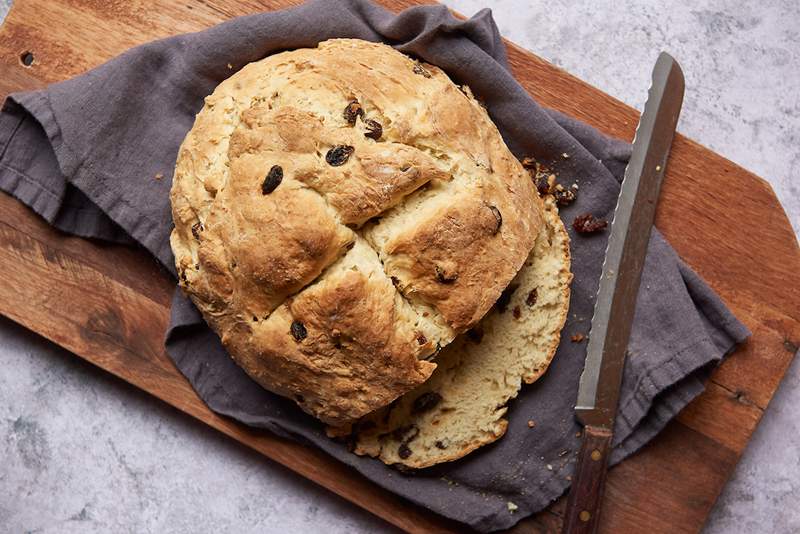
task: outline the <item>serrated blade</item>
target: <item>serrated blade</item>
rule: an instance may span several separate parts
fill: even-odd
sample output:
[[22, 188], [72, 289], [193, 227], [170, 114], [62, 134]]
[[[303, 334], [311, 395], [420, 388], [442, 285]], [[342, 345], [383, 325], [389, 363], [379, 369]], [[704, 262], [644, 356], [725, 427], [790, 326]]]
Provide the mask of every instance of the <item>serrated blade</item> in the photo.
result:
[[684, 94], [684, 78], [680, 67], [670, 55], [662, 51], [654, 67], [647, 101], [634, 138], [632, 154], [626, 169], [611, 228], [592, 321], [585, 365], [580, 381], [576, 406], [576, 416], [582, 423], [612, 430], [616, 414], [626, 353], [643, 266], [656, 209], [657, 201]]

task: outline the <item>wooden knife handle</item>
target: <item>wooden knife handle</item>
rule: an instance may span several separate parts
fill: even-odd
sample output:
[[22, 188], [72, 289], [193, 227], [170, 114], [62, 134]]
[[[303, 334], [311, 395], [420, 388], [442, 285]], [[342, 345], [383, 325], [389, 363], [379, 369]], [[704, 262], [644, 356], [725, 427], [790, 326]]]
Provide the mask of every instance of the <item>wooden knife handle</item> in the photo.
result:
[[606, 429], [587, 425], [584, 429], [583, 441], [577, 462], [577, 466], [573, 478], [562, 529], [562, 534], [593, 534], [597, 531], [608, 464], [608, 458], [611, 452], [612, 432]]

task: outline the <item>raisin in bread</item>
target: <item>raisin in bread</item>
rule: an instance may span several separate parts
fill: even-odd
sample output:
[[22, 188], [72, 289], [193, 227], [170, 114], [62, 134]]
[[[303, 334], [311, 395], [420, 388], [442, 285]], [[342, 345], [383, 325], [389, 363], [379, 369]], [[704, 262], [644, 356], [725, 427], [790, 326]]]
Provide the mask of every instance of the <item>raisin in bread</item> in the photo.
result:
[[466, 89], [459, 89], [439, 68], [417, 62], [383, 44], [344, 39], [323, 42], [316, 48], [283, 52], [246, 66], [218, 86], [208, 98], [180, 148], [171, 193], [174, 228], [171, 238], [180, 283], [233, 358], [261, 386], [295, 400], [304, 410], [330, 424], [343, 425], [385, 405], [427, 380], [437, 365], [428, 359], [485, 315], [526, 260], [542, 224], [542, 206], [528, 175], [509, 151], [486, 112]]
[[532, 383], [545, 372], [557, 349], [561, 330], [568, 314], [571, 276], [570, 269], [569, 238], [559, 217], [553, 197], [547, 196], [545, 200], [545, 224], [525, 265], [511, 283], [506, 297], [472, 331], [459, 337], [441, 351], [436, 361], [438, 365], [429, 380], [388, 407], [369, 415], [353, 427], [356, 453], [378, 457], [387, 464], [398, 464], [411, 468], [421, 468], [460, 458], [479, 447], [497, 440], [505, 433], [507, 425], [506, 414], [508, 401], [516, 396], [523, 382]]

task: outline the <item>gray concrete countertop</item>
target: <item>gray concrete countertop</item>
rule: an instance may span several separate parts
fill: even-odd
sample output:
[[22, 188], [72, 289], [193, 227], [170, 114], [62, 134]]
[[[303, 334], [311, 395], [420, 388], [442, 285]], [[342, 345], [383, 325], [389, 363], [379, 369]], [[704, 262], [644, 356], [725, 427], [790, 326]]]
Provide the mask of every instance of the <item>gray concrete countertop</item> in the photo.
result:
[[[394, 532], [385, 523], [153, 399], [5, 319], [0, 322], [0, 532], [74, 532]], [[468, 15], [489, 4], [504, 36], [629, 104], [641, 109], [645, 98], [651, 66], [660, 50], [667, 50], [680, 60], [686, 74], [687, 92], [679, 130], [770, 181], [797, 231], [800, 225], [800, 5], [793, 0], [746, 3], [730, 0], [676, 1], [666, 6], [646, 0], [551, 0], [547, 2], [450, 0], [445, 3]], [[800, 359], [791, 368], [705, 528], [707, 533], [799, 532], [800, 523]], [[10, 0], [0, 0], [0, 21], [4, 17]]]

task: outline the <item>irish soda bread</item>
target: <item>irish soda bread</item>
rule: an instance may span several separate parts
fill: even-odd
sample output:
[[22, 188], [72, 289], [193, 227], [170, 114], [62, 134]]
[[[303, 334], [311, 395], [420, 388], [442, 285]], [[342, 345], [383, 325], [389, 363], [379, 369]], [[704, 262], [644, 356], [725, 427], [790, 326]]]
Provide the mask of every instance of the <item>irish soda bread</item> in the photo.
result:
[[569, 238], [560, 219], [552, 196], [545, 199], [545, 224], [525, 265], [509, 286], [506, 296], [471, 332], [458, 337], [439, 354], [436, 368], [429, 380], [388, 407], [371, 414], [355, 426], [355, 452], [378, 457], [386, 463], [420, 468], [460, 458], [477, 448], [500, 438], [506, 431], [507, 402], [518, 394], [522, 381], [530, 384], [545, 372], [559, 344], [560, 333], [568, 313], [571, 280]]
[[318, 48], [279, 53], [246, 66], [218, 86], [206, 102], [179, 150], [171, 196], [175, 229], [170, 238], [180, 282], [236, 362], [263, 387], [295, 400], [303, 409], [331, 425], [345, 425], [386, 404], [425, 381], [437, 365], [430, 361], [439, 349], [481, 320], [522, 266], [542, 226], [542, 206], [528, 174], [508, 150], [491, 119], [466, 88], [457, 88], [439, 68], [417, 62], [385, 45], [345, 39], [322, 42]]

